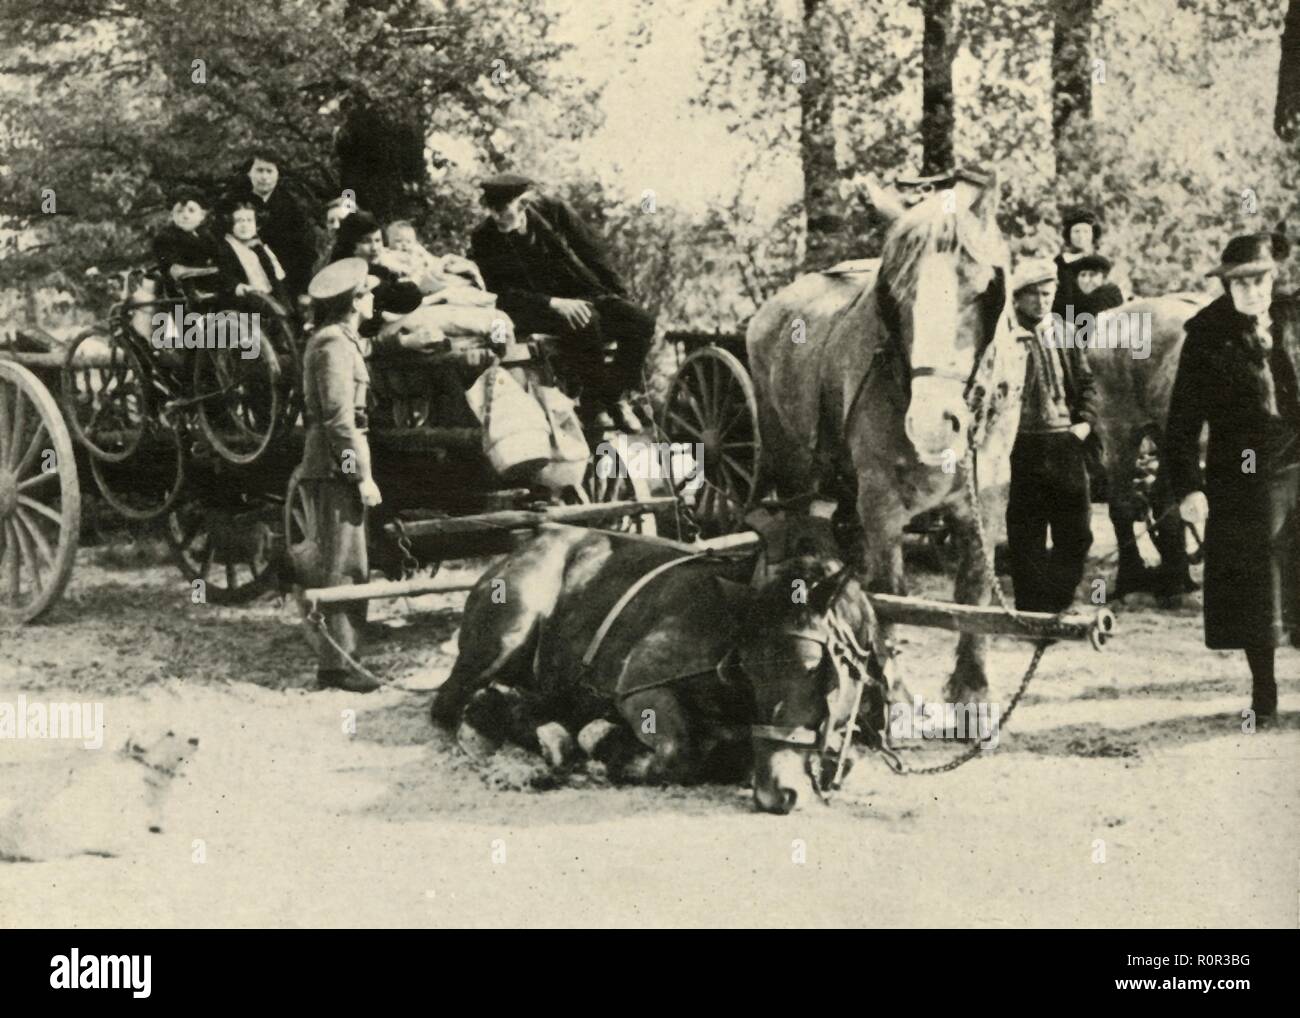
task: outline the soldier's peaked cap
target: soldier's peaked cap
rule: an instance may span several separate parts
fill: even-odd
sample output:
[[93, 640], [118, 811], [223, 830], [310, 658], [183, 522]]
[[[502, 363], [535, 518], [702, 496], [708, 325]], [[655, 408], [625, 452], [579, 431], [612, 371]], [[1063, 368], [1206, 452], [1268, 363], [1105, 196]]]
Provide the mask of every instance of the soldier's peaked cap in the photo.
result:
[[329, 264], [315, 275], [310, 282], [308, 289], [309, 296], [314, 299], [324, 300], [346, 293], [363, 293], [371, 291], [379, 284], [380, 280], [368, 272], [369, 265], [363, 258], [345, 258]]
[[507, 202], [522, 194], [534, 185], [532, 180], [522, 175], [513, 173], [503, 173], [483, 179], [480, 184], [484, 200], [488, 202]]

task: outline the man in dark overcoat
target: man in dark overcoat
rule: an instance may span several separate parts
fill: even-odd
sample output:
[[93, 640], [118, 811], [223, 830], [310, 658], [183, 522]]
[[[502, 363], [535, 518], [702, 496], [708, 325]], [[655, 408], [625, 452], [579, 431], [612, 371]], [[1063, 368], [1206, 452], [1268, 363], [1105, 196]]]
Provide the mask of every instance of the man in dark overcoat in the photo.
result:
[[[1289, 244], [1281, 234], [1260, 233], [1232, 238], [1210, 276], [1220, 278], [1226, 292], [1188, 321], [1174, 385], [1166, 431], [1165, 459], [1183, 518], [1204, 530], [1204, 633], [1208, 648], [1245, 650], [1252, 677], [1252, 709], [1257, 724], [1271, 722], [1278, 708], [1273, 655], [1277, 646], [1300, 643], [1296, 543], [1298, 482], [1300, 478], [1300, 319], [1294, 298], [1274, 299], [1273, 287], [1279, 263], [1289, 255]], [[1204, 424], [1210, 427], [1204, 472], [1200, 460], [1200, 436]]]
[[[628, 300], [628, 288], [610, 262], [600, 241], [567, 203], [535, 193], [528, 178], [505, 173], [482, 182], [483, 202], [490, 217], [472, 233], [470, 258], [478, 264], [488, 290], [498, 295], [497, 306], [511, 318], [518, 333], [553, 333], [561, 337], [561, 352], [583, 390], [581, 400], [583, 416], [600, 427], [619, 427], [635, 433], [642, 425], [625, 396], [640, 388], [641, 370], [654, 334], [655, 316]], [[611, 341], [617, 345], [611, 364], [606, 364], [606, 347]]]

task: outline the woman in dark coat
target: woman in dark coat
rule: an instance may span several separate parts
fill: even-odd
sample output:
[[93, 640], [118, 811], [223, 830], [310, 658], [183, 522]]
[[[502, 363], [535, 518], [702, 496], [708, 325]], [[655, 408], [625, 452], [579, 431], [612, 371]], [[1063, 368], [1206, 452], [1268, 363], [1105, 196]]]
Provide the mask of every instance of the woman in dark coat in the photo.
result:
[[1065, 212], [1063, 222], [1064, 249], [1055, 258], [1058, 275], [1057, 291], [1052, 311], [1063, 318], [1067, 316], [1067, 309], [1073, 306], [1077, 315], [1084, 295], [1077, 278], [1082, 260], [1095, 253], [1102, 231], [1102, 226], [1096, 213], [1089, 209], [1074, 206]]
[[222, 209], [221, 224], [224, 235], [217, 252], [217, 292], [222, 307], [258, 310], [258, 301], [269, 301], [273, 309], [284, 317], [292, 306], [286, 287], [286, 274], [275, 252], [260, 237], [260, 212], [251, 200], [236, 199]]
[[[1276, 233], [1233, 237], [1215, 271], [1227, 292], [1188, 321], [1168, 417], [1166, 454], [1172, 486], [1185, 520], [1205, 527], [1204, 621], [1206, 645], [1214, 649], [1244, 649], [1251, 669], [1253, 685], [1252, 708], [1258, 722], [1272, 720], [1278, 708], [1273, 649], [1286, 644], [1300, 645], [1300, 558], [1296, 555], [1297, 495], [1300, 490], [1300, 316], [1293, 298], [1272, 299], [1277, 264], [1290, 253], [1286, 239]], [[1203, 423], [1210, 426], [1204, 478], [1199, 461], [1199, 437]]]

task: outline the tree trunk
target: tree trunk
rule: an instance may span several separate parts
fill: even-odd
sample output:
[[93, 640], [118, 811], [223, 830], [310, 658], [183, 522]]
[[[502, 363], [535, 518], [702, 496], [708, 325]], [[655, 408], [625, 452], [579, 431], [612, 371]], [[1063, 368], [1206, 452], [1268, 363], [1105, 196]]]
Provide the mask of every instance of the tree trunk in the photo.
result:
[[954, 124], [952, 70], [956, 41], [953, 0], [924, 0], [924, 29], [922, 45], [923, 73], [923, 86], [921, 132], [923, 147], [923, 174], [935, 174], [953, 168], [953, 136]]
[[805, 270], [824, 268], [836, 261], [844, 241], [833, 123], [834, 101], [830, 51], [827, 44], [829, 30], [826, 0], [803, 0], [803, 42], [799, 56], [804, 62], [806, 80], [798, 84], [800, 101], [800, 150], [804, 184], [803, 192], [806, 227]]
[[1289, 0], [1281, 41], [1281, 55], [1278, 74], [1278, 85], [1275, 109], [1274, 130], [1283, 141], [1294, 141], [1300, 132], [1300, 124], [1296, 121], [1300, 113], [1300, 0]]
[[1072, 139], [1088, 127], [1091, 117], [1092, 98], [1091, 33], [1096, 0], [1055, 0], [1052, 64], [1053, 90], [1053, 139], [1058, 169], [1069, 162], [1068, 148]]

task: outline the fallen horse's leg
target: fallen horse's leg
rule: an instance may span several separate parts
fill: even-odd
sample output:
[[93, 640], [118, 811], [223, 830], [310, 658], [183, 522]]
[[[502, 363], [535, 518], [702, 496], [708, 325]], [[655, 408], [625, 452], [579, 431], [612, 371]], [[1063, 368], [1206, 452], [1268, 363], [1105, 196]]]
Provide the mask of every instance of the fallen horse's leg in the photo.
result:
[[688, 783], [699, 778], [698, 755], [692, 739], [692, 732], [680, 699], [675, 691], [666, 686], [631, 694], [621, 701], [620, 711], [638, 747], [648, 747], [631, 755], [614, 773], [615, 779], [638, 783]]

